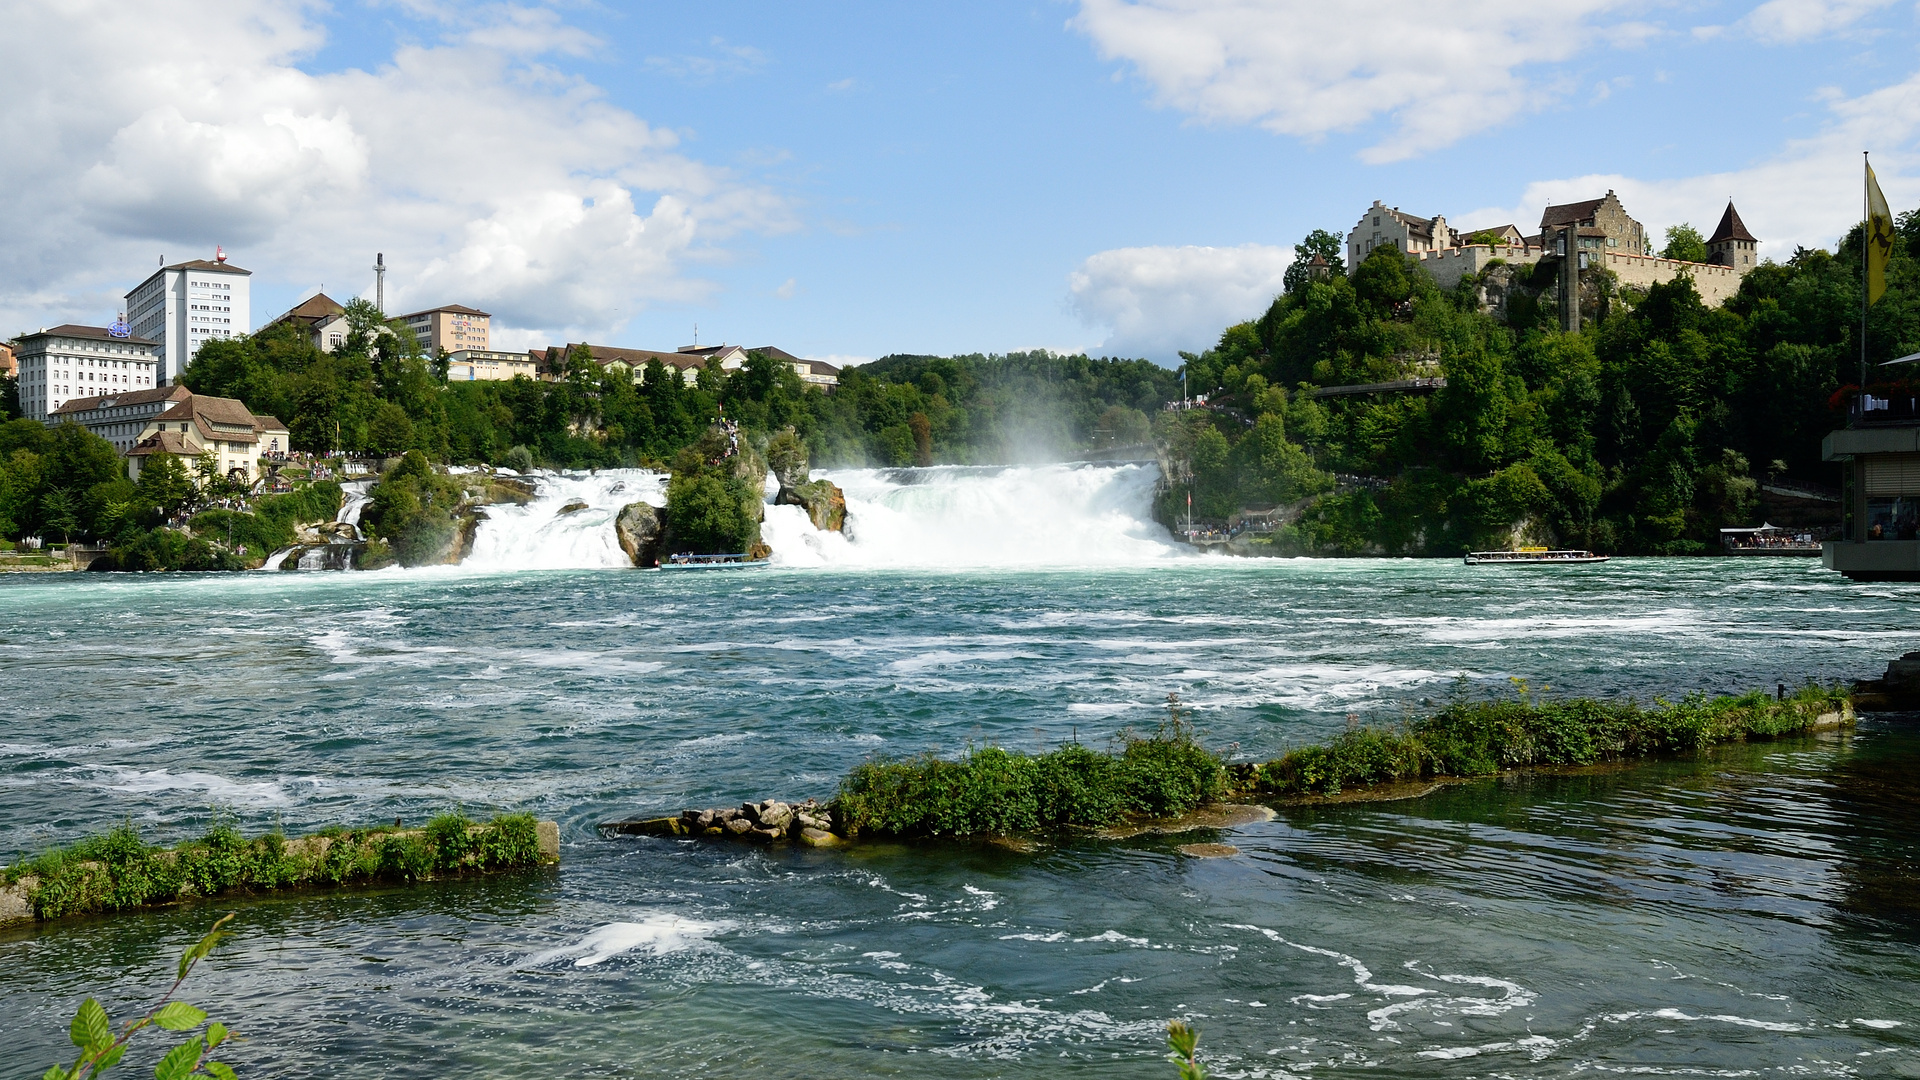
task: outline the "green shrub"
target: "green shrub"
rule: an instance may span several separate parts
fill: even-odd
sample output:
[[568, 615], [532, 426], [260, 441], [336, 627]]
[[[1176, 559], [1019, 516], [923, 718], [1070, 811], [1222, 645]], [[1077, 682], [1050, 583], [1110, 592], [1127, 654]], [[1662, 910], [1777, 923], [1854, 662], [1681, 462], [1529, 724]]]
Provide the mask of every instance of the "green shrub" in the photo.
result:
[[297, 849], [278, 833], [247, 840], [230, 823], [218, 822], [203, 837], [170, 848], [146, 846], [132, 826], [124, 825], [68, 847], [6, 866], [0, 874], [9, 885], [29, 876], [38, 880], [27, 898], [37, 918], [115, 910], [239, 891], [261, 891], [303, 885], [340, 885], [384, 880], [417, 881], [447, 874], [531, 866], [539, 861], [536, 820], [529, 814], [501, 815], [482, 827], [457, 813], [434, 818], [423, 831], [328, 829], [304, 840]]
[[1150, 738], [1129, 738], [1119, 755], [1103, 754], [1075, 744], [1038, 756], [989, 747], [971, 750], [957, 761], [928, 757], [906, 762], [867, 762], [855, 768], [843, 782], [835, 800], [836, 820], [847, 835], [950, 836], [1005, 834], [1047, 828], [1102, 826], [1128, 815], [1176, 816], [1219, 797], [1225, 786], [1220, 757], [1200, 746], [1187, 728], [1175, 721]]
[[1454, 702], [1433, 715], [1411, 721], [1399, 730], [1365, 727], [1345, 732], [1327, 744], [1300, 748], [1244, 772], [1245, 794], [1279, 796], [1307, 794], [1334, 795], [1349, 787], [1450, 776], [1481, 776], [1529, 766], [1590, 764], [1601, 761], [1686, 754], [1717, 744], [1806, 732], [1822, 714], [1842, 710], [1849, 701], [1845, 689], [1811, 685], [1779, 702], [1758, 691], [1739, 697], [1690, 696], [1644, 709], [1631, 701], [1608, 702], [1585, 699], [1542, 701], [1529, 697], [1523, 684], [1517, 699]]

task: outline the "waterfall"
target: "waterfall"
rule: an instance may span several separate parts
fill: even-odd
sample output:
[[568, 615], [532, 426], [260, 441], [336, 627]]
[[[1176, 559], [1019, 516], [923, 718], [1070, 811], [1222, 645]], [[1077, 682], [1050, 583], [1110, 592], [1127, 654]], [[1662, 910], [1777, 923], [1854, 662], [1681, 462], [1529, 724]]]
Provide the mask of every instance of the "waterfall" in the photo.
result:
[[370, 490], [375, 483], [373, 479], [348, 481], [341, 485], [343, 494], [342, 505], [336, 516], [337, 523], [353, 526], [357, 534], [359, 520], [363, 510], [370, 501]]
[[[768, 505], [762, 531], [776, 565], [934, 568], [1135, 565], [1182, 556], [1185, 552], [1149, 515], [1158, 469], [1151, 465], [1078, 463], [1031, 466], [834, 470], [814, 472], [840, 485], [848, 499], [846, 533], [817, 531], [800, 507]], [[631, 564], [617, 542], [613, 521], [626, 505], [638, 501], [664, 506], [666, 476], [641, 470], [614, 469], [588, 473], [535, 473], [537, 495], [525, 505], [488, 506], [465, 567], [488, 570], [625, 567]], [[777, 487], [769, 477], [769, 499]]]
[[635, 501], [664, 506], [666, 476], [639, 469], [610, 469], [589, 473], [534, 473], [537, 495], [525, 505], [497, 504], [486, 508], [487, 517], [477, 528], [473, 549], [462, 565], [489, 570], [631, 567], [631, 563], [619, 545], [613, 523], [622, 509]]
[[1183, 553], [1164, 529], [1150, 519], [1151, 498], [1159, 475], [1154, 465], [1077, 463], [1027, 466], [815, 471], [844, 489], [848, 507], [846, 535], [816, 531], [799, 507], [769, 506], [763, 533], [779, 565], [949, 568], [1005, 566], [1118, 566], [1163, 560]]

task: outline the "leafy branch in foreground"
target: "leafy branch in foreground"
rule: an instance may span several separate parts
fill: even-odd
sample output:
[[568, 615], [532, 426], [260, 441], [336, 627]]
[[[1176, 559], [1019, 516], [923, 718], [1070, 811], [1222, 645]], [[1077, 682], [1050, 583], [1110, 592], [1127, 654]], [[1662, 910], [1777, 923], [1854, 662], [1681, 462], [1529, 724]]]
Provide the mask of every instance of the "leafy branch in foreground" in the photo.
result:
[[[70, 1038], [81, 1054], [71, 1067], [51, 1066], [41, 1080], [93, 1080], [119, 1062], [132, 1036], [151, 1025], [168, 1031], [192, 1032], [207, 1020], [207, 1012], [187, 1003], [171, 999], [194, 967], [227, 933], [221, 928], [236, 916], [231, 912], [215, 922], [207, 934], [181, 956], [175, 982], [145, 1015], [128, 1023], [116, 1038], [104, 1007], [92, 996], [84, 1000], [70, 1025]], [[230, 1037], [226, 1025], [213, 1021], [201, 1032], [169, 1051], [155, 1068], [155, 1080], [181, 1080], [194, 1075], [207, 1075], [219, 1080], [235, 1080], [235, 1071], [224, 1063], [206, 1058], [206, 1053]]]
[[1168, 1044], [1172, 1051], [1168, 1056], [1168, 1060], [1176, 1064], [1179, 1069], [1181, 1080], [1206, 1080], [1206, 1072], [1196, 1059], [1197, 1030], [1178, 1020], [1168, 1023]]

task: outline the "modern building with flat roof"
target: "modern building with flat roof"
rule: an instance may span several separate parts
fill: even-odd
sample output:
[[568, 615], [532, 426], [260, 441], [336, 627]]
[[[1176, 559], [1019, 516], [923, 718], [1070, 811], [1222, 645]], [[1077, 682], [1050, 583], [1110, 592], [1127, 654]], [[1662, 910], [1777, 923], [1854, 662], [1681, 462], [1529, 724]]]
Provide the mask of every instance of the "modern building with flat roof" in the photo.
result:
[[450, 353], [465, 350], [489, 350], [490, 314], [483, 311], [459, 305], [449, 305], [401, 316], [420, 345], [423, 354], [430, 357], [438, 356], [441, 350]]
[[22, 336], [15, 343], [15, 358], [19, 368], [19, 393], [21, 408], [28, 419], [43, 420], [73, 399], [154, 388], [158, 379], [157, 342], [110, 328], [65, 324]]
[[204, 342], [244, 334], [250, 329], [250, 272], [227, 263], [225, 253], [216, 248], [215, 261], [195, 260], [162, 267], [126, 295], [126, 319], [136, 336], [156, 343], [159, 385], [174, 382]]

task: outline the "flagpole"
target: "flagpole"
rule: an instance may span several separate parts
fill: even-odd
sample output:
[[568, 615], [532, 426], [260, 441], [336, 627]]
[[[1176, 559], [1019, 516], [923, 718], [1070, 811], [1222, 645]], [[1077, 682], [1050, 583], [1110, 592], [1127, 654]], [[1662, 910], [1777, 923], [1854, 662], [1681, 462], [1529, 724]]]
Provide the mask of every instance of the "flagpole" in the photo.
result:
[[1859, 415], [1864, 419], [1867, 378], [1867, 348], [1866, 344], [1869, 279], [1869, 245], [1871, 241], [1871, 209], [1867, 183], [1870, 167], [1869, 152], [1863, 151], [1862, 280], [1861, 305]]

